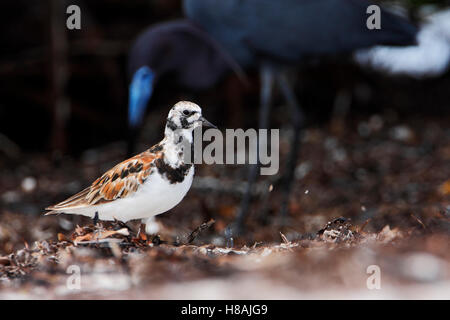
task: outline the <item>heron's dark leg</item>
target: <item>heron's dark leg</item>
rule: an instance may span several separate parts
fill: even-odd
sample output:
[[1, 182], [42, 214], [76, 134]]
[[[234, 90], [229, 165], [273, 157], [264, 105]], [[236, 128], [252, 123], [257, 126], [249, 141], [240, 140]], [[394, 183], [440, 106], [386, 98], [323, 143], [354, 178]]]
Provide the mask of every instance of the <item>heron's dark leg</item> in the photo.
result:
[[[260, 71], [261, 81], [261, 86], [259, 118], [259, 128], [264, 129], [268, 128], [269, 122], [270, 109], [274, 80], [274, 70], [269, 67], [262, 67]], [[259, 164], [259, 150], [258, 151], [257, 164], [250, 165], [247, 187], [236, 218], [234, 231], [238, 233], [242, 231], [244, 226], [245, 220], [248, 213], [251, 199], [252, 188], [258, 174]], [[225, 233], [229, 233], [228, 237], [232, 237], [232, 232], [229, 230]], [[259, 148], [259, 142], [257, 147]]]
[[351, 106], [352, 98], [351, 92], [345, 88], [339, 90], [336, 95], [334, 102], [332, 117], [331, 122], [331, 129], [334, 134], [340, 135], [344, 132], [345, 126], [345, 121]]
[[281, 73], [278, 78], [278, 80], [282, 93], [286, 100], [291, 110], [294, 133], [292, 140], [290, 153], [287, 160], [285, 173], [282, 181], [281, 188], [283, 195], [281, 206], [281, 216], [285, 224], [287, 215], [290, 194], [295, 173], [296, 163], [300, 149], [301, 133], [304, 123], [304, 115], [288, 79], [285, 73]]
[[97, 211], [96, 211], [94, 216], [93, 218], [93, 222], [94, 226], [96, 226], [99, 220], [99, 216]]

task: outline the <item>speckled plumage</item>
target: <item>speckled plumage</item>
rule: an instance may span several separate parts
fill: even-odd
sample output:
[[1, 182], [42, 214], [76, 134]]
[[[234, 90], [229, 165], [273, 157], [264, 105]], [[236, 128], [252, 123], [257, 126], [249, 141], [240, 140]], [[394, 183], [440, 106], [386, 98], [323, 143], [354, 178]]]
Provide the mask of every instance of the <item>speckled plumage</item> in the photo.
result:
[[192, 183], [194, 172], [194, 165], [184, 162], [184, 142], [192, 143], [192, 131], [203, 123], [208, 123], [201, 115], [201, 108], [196, 104], [182, 100], [174, 106], [169, 113], [166, 126], [164, 139], [149, 149], [137, 155], [118, 164], [106, 172], [85, 189], [64, 201], [49, 207], [45, 209], [51, 211], [46, 214], [77, 214], [94, 217], [97, 212], [99, 220], [110, 220], [117, 219], [125, 222], [129, 220], [150, 218], [169, 210], [175, 206], [184, 198]]

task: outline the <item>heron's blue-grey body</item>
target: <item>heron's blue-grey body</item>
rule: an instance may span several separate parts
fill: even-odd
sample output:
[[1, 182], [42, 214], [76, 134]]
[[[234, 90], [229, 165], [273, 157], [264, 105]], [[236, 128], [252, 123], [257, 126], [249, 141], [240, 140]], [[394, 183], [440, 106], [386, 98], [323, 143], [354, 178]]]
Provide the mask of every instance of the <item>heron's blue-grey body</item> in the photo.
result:
[[184, 10], [187, 17], [201, 26], [230, 52], [236, 60], [245, 65], [258, 63], [258, 58], [285, 63], [293, 63], [307, 57], [351, 52], [354, 50], [381, 44], [392, 45], [409, 45], [415, 42], [416, 28], [406, 20], [381, 9], [381, 29], [368, 29], [366, 22], [369, 16], [366, 12], [370, 2], [363, 0], [263, 0], [184, 0]]

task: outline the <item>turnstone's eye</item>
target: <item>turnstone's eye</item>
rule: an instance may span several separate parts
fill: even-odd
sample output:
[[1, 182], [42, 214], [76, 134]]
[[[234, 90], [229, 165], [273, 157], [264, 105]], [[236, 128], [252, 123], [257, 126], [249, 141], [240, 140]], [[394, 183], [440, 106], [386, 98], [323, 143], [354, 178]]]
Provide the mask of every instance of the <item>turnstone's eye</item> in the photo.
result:
[[191, 111], [187, 110], [185, 110], [184, 109], [183, 114], [187, 116], [191, 114]]

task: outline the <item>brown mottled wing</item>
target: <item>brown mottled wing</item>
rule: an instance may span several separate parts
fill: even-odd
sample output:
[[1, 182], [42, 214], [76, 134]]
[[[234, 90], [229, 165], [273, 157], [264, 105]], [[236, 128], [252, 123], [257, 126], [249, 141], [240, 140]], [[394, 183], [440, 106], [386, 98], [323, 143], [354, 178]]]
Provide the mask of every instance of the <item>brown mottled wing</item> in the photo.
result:
[[162, 156], [162, 152], [154, 153], [148, 150], [142, 153], [120, 163], [105, 173], [99, 178], [93, 182], [91, 186], [85, 189], [64, 201], [45, 209], [48, 210], [61, 211], [67, 209], [71, 209], [84, 207], [92, 205], [100, 204], [120, 198], [125, 198], [133, 193], [143, 184], [153, 171], [154, 161]]

